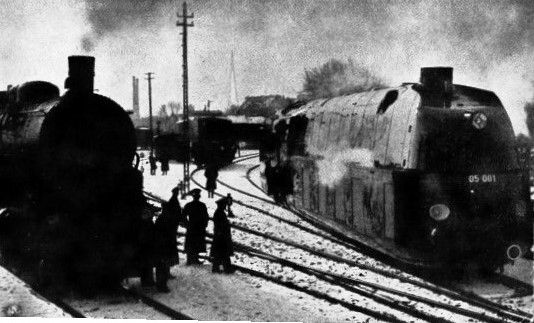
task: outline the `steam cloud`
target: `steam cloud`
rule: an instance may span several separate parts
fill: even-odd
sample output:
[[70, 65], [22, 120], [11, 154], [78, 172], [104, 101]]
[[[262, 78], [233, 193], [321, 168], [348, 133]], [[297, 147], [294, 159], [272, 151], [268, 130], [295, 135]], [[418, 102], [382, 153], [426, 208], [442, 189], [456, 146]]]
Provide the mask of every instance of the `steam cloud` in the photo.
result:
[[361, 167], [373, 167], [374, 163], [373, 152], [367, 149], [361, 148], [349, 148], [351, 149], [341, 148], [344, 146], [339, 146], [339, 147], [327, 149], [326, 151], [310, 151], [311, 154], [315, 154], [324, 157], [321, 159], [317, 160], [316, 164], [318, 171], [318, 178], [320, 183], [329, 187], [333, 187], [348, 174], [350, 164], [355, 164]]

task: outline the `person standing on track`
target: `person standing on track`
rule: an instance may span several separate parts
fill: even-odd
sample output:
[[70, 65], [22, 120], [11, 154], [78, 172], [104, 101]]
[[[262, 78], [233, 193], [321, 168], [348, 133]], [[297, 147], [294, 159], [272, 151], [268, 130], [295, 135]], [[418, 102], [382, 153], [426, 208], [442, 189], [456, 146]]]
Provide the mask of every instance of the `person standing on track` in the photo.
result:
[[167, 173], [169, 170], [169, 160], [166, 156], [161, 158], [161, 167], [162, 175], [167, 175]]
[[187, 265], [201, 264], [198, 258], [199, 253], [206, 252], [206, 241], [205, 243], [206, 229], [209, 219], [209, 218], [206, 206], [203, 202], [200, 202], [200, 197], [201, 189], [193, 189], [190, 193], [193, 197], [193, 201], [186, 204], [183, 211], [183, 217], [187, 224], [187, 230], [185, 242], [185, 249], [187, 256]]
[[152, 153], [151, 153], [149, 157], [150, 171], [151, 176], [156, 174], [157, 167], [156, 160]]
[[154, 255], [155, 251], [155, 229], [153, 219], [153, 211], [149, 204], [145, 202], [141, 215], [141, 218], [139, 234], [139, 241], [140, 251], [139, 255], [140, 275], [142, 286], [147, 287], [155, 285], [154, 278], [154, 268], [156, 260]]
[[216, 273], [220, 273], [220, 266], [222, 265], [225, 273], [233, 273], [234, 270], [231, 264], [230, 256], [233, 254], [233, 247], [230, 224], [225, 212], [225, 209], [228, 203], [228, 199], [224, 197], [216, 201], [217, 207], [213, 217], [214, 226], [213, 241], [211, 251], [211, 255], [213, 263], [212, 272]]
[[179, 191], [178, 188], [174, 188], [170, 200], [162, 204], [162, 212], [155, 221], [155, 235], [157, 259], [156, 266], [156, 283], [158, 291], [163, 292], [170, 292], [167, 286], [167, 282], [172, 276], [170, 273], [170, 267], [179, 263], [178, 252], [176, 244], [176, 239], [178, 226], [181, 221], [181, 208], [177, 196]]
[[206, 179], [206, 189], [208, 193], [208, 198], [213, 198], [214, 196], [214, 192], [216, 188], [216, 183], [218, 175], [218, 166], [215, 164], [208, 164], [206, 167], [204, 175], [205, 175]]

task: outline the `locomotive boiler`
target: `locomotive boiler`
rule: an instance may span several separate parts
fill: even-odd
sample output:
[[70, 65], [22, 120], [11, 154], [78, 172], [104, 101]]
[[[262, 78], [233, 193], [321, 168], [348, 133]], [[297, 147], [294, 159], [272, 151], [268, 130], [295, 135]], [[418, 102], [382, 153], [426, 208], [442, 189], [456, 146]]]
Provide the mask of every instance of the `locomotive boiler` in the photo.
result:
[[298, 208], [338, 229], [410, 264], [441, 266], [446, 265], [460, 266], [472, 261], [484, 270], [491, 270], [527, 254], [532, 245], [533, 213], [529, 195], [528, 172], [519, 166], [514, 133], [506, 111], [497, 96], [489, 91], [452, 83], [452, 67], [421, 68], [420, 83], [405, 83], [398, 87], [375, 90], [333, 98], [316, 100], [287, 109], [274, 127], [272, 137], [263, 155], [262, 173], [269, 192], [279, 198], [283, 195], [291, 206]]
[[0, 93], [0, 233], [0, 249], [3, 262], [7, 265], [37, 273], [39, 278], [87, 286], [105, 286], [120, 280], [136, 262], [139, 223], [143, 206], [142, 175], [132, 164], [136, 151], [135, 130], [128, 115], [115, 101], [93, 92], [94, 58], [85, 56], [70, 56], [69, 61], [69, 75], [65, 82], [66, 93], [60, 97], [58, 87], [48, 82], [34, 81], [21, 84]]

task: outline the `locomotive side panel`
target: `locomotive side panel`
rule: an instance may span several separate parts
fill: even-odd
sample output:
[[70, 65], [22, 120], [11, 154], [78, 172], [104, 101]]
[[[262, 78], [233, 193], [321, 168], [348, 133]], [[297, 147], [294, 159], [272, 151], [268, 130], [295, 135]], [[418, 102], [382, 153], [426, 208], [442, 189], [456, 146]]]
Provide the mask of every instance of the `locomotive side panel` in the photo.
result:
[[[306, 115], [308, 120], [304, 140], [307, 154], [300, 156], [291, 156], [291, 162], [296, 172], [302, 175], [294, 177], [295, 203], [325, 219], [339, 223], [359, 233], [382, 240], [394, 240], [398, 234], [395, 198], [395, 185], [393, 179], [393, 170], [401, 168], [403, 149], [411, 143], [413, 132], [407, 132], [406, 120], [411, 115], [416, 115], [417, 94], [409, 89], [401, 87], [393, 90], [381, 90], [344, 97], [311, 103]], [[332, 170], [335, 174], [340, 163], [348, 166], [340, 178], [332, 178]], [[373, 168], [379, 165], [384, 167], [387, 162], [389, 168]]]

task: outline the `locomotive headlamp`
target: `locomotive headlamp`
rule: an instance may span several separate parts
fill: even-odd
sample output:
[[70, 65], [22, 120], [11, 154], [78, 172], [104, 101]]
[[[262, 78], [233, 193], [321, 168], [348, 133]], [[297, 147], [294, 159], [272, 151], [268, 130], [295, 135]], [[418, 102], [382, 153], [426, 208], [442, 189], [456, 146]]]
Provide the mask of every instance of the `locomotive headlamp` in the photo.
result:
[[480, 130], [486, 127], [487, 123], [487, 116], [483, 113], [479, 112], [475, 114], [474, 114], [472, 118], [472, 124], [476, 129]]
[[436, 204], [432, 206], [431, 206], [429, 210], [429, 214], [431, 218], [437, 221], [442, 221], [446, 219], [447, 219], [450, 214], [450, 210], [449, 207], [443, 204]]

